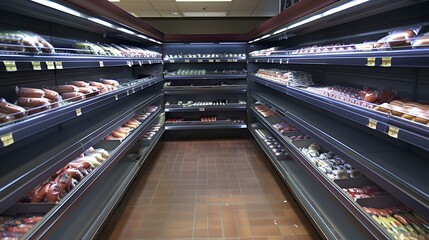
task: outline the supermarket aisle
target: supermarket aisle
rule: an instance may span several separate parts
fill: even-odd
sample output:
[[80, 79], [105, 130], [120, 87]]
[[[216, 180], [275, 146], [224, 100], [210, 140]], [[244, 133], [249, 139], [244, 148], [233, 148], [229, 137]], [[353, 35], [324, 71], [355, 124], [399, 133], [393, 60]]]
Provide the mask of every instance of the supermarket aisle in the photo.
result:
[[200, 140], [196, 141], [164, 141], [160, 143], [152, 157], [151, 161], [140, 174], [128, 193], [118, 210], [105, 229], [100, 239], [247, 239], [319, 239], [315, 231], [279, 179], [263, 154], [252, 140]]

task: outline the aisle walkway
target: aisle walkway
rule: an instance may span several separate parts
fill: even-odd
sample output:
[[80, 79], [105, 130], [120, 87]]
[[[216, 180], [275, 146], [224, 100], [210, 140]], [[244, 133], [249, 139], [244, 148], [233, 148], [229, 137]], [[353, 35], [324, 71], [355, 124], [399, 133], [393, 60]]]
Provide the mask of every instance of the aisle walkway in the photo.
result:
[[274, 239], [319, 239], [314, 229], [294, 201], [287, 189], [284, 187], [258, 146], [250, 140], [207, 140], [203, 141], [165, 141], [160, 143], [152, 157], [151, 162], [147, 164], [128, 193], [115, 215], [109, 223], [100, 239], [238, 239], [242, 240], [247, 239], [269, 240]]

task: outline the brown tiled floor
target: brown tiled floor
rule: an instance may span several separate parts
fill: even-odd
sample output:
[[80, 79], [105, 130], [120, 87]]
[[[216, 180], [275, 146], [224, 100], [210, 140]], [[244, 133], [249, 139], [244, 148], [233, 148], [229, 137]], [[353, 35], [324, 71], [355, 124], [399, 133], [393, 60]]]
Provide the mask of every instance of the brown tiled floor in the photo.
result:
[[160, 142], [149, 163], [146, 164], [116, 212], [99, 238], [102, 239], [238, 239], [243, 240], [252, 239], [256, 240], [301, 239], [319, 239], [316, 232], [279, 179], [263, 154], [252, 140], [200, 140], [196, 141], [166, 141]]

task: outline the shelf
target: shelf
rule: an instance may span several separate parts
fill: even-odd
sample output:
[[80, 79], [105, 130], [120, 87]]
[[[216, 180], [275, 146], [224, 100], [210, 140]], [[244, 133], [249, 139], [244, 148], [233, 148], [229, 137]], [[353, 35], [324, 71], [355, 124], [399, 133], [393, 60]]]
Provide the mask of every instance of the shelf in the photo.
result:
[[230, 121], [223, 120], [214, 122], [190, 121], [188, 122], [183, 121], [183, 122], [170, 123], [166, 122], [165, 125], [165, 130], [189, 130], [210, 129], [240, 129], [247, 128], [246, 124], [244, 123], [233, 123]]
[[76, 55], [71, 56], [53, 55], [20, 55], [0, 54], [0, 58], [2, 62], [0, 65], [0, 72], [22, 71], [53, 70], [84, 68], [116, 67], [121, 66], [128, 66], [130, 67], [138, 65], [158, 64], [163, 62], [160, 58], [136, 58], [120, 57], [104, 56], [82, 55], [84, 56]]
[[[312, 181], [294, 161], [289, 159], [285, 160], [277, 160], [269, 153], [268, 158], [285, 183], [291, 190], [298, 202], [306, 212], [310, 219], [326, 239], [369, 239], [369, 237], [359, 226], [350, 215], [346, 213], [343, 208], [335, 206], [333, 203], [333, 197], [317, 184]], [[250, 131], [264, 152], [268, 151], [262, 141], [254, 131], [252, 127], [249, 127]]]
[[245, 104], [240, 104], [236, 103], [238, 104], [217, 105], [199, 106], [187, 106], [185, 107], [180, 105], [176, 105], [170, 104], [172, 105], [166, 105], [165, 110], [165, 112], [190, 112], [221, 111], [232, 111], [243, 110], [243, 111], [247, 109], [247, 105]]
[[220, 93], [245, 93], [247, 90], [247, 85], [225, 85], [223, 86], [174, 86], [164, 87], [164, 92], [166, 95], [185, 94], [199, 94]]
[[244, 63], [248, 61], [244, 58], [208, 58], [192, 59], [177, 58], [175, 59], [164, 59], [164, 63], [231, 63], [242, 62]]
[[425, 216], [429, 216], [429, 187], [427, 184], [427, 170], [428, 160], [414, 153], [409, 152], [408, 148], [401, 146], [397, 146], [389, 141], [369, 135], [360, 129], [351, 126], [327, 115], [322, 111], [315, 110], [301, 101], [275, 91], [268, 89], [256, 93], [252, 91], [251, 96], [269, 105], [286, 120], [326, 148], [332, 151], [349, 163], [370, 179], [376, 183], [415, 211]]
[[[52, 209], [39, 225], [30, 231], [27, 238], [42, 239], [60, 239], [64, 236], [73, 236], [73, 238], [88, 239], [92, 239], [121, 198], [136, 175], [143, 161], [139, 161], [125, 157], [126, 152], [153, 123], [161, 113], [162, 109], [159, 109], [147, 118], [144, 123], [122, 142], [110, 155], [109, 159], [96, 169], [89, 175], [58, 204], [56, 208]], [[148, 150], [152, 149], [156, 142], [154, 140]], [[82, 223], [88, 223], [83, 226]]]
[[[335, 182], [327, 178], [327, 176], [319, 171], [301, 152], [292, 142], [292, 141], [277, 131], [272, 126], [273, 123], [284, 122], [282, 118], [278, 117], [263, 118], [254, 108], [250, 109], [252, 114], [269, 132], [285, 146], [287, 153], [295, 159], [298, 165], [303, 167], [308, 174], [311, 175], [312, 179], [319, 184], [333, 195], [339, 203], [343, 205], [345, 209], [347, 209], [351, 215], [356, 217], [362, 225], [362, 227], [366, 228], [372, 235], [378, 239], [388, 239], [391, 237], [385, 232], [374, 222], [371, 219], [356, 202], [349, 198]], [[359, 181], [358, 177], [357, 179], [350, 179], [350, 180], [355, 180]]]
[[[139, 92], [162, 81], [162, 76], [155, 76], [153, 77], [144, 78], [132, 85], [123, 87], [115, 91], [107, 93], [61, 107], [57, 108], [32, 116], [17, 121], [12, 123], [8, 123], [1, 127], [0, 128], [0, 135], [3, 141], [3, 136], [10, 136], [15, 144], [16, 143], [51, 127], [71, 120], [77, 118], [82, 115], [87, 114], [101, 107]], [[2, 142], [0, 148], [4, 148], [8, 143]]]
[[[380, 112], [357, 106], [326, 97], [311, 93], [302, 89], [294, 87], [290, 87], [285, 85], [273, 82], [252, 75], [248, 78], [257, 83], [288, 95], [327, 111], [373, 129], [377, 131], [409, 143], [429, 151], [429, 127]], [[392, 129], [397, 129], [397, 135], [392, 133]]]
[[164, 79], [167, 80], [197, 80], [195, 79], [204, 80], [217, 80], [236, 79], [245, 79], [247, 75], [245, 74], [229, 74], [231, 75], [223, 74], [206, 74], [204, 75], [164, 75]]
[[365, 66], [372, 67], [376, 66], [387, 67], [429, 67], [429, 63], [427, 59], [429, 56], [429, 49], [408, 49], [406, 50], [392, 50], [388, 51], [384, 50], [379, 50], [360, 52], [350, 52], [328, 53], [297, 55], [273, 55], [261, 57], [250, 57], [248, 62], [257, 63], [289, 64], [310, 64], [333, 65], [342, 65]]
[[120, 101], [120, 107], [105, 106], [94, 111], [89, 114], [83, 114], [76, 120], [68, 123], [58, 128], [52, 128], [45, 131], [40, 142], [40, 135], [35, 139], [31, 139], [31, 150], [22, 146], [29, 146], [27, 142], [23, 145], [19, 143], [11, 148], [7, 159], [2, 159], [2, 167], [0, 170], [1, 179], [0, 180], [0, 212], [4, 211], [33, 189], [35, 185], [48, 179], [51, 175], [71, 161], [77, 156], [90, 147], [94, 145], [134, 116], [142, 108], [162, 99], [162, 93], [145, 93], [141, 94], [136, 94]]

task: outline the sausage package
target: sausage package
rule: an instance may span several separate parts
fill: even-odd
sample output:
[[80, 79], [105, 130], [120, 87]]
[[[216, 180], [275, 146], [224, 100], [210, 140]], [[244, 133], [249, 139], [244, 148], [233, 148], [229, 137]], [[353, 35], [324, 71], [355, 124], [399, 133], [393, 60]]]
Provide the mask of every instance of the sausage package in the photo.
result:
[[386, 36], [377, 41], [377, 43], [375, 47], [381, 49], [399, 48], [403, 48], [410, 47], [411, 45], [411, 41], [419, 34], [421, 27], [416, 27], [414, 28], [410, 28], [393, 31]]

